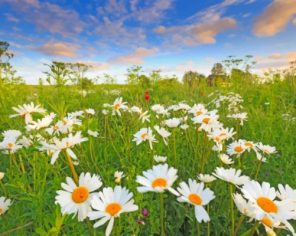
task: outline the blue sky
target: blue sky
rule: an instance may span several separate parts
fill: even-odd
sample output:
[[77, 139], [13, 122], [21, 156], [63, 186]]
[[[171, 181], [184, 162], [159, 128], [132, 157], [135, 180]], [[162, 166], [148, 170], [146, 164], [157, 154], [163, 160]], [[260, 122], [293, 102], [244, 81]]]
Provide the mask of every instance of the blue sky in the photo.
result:
[[194, 70], [208, 74], [214, 62], [221, 61], [231, 54], [240, 57], [249, 54], [254, 56], [258, 62], [255, 70], [265, 70], [270, 67], [277, 68], [285, 67], [290, 60], [296, 59], [296, 0], [147, 0], [100, 0], [96, 1], [70, 0], [0, 0], [0, 39], [10, 43], [15, 56], [11, 62], [28, 83], [37, 83], [39, 78], [43, 76], [42, 72], [46, 70], [44, 63], [48, 63], [52, 60], [58, 60], [72, 62], [83, 62], [93, 66], [89, 76], [93, 77], [107, 73], [117, 76], [118, 82], [123, 82], [126, 69], [133, 65], [141, 65], [146, 73], [159, 68], [163, 74], [181, 76], [185, 71]]

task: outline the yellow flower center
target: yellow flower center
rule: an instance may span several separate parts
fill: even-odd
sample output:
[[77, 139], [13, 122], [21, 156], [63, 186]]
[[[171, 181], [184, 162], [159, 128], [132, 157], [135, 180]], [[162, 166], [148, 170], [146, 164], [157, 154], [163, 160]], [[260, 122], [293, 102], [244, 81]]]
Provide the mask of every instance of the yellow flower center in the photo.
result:
[[148, 137], [148, 134], [147, 133], [143, 133], [141, 136], [141, 139], [144, 140]]
[[245, 145], [246, 147], [253, 148], [253, 144], [249, 142], [246, 142]]
[[117, 102], [114, 106], [115, 111], [116, 110], [120, 109], [120, 104], [118, 103]]
[[189, 195], [188, 198], [190, 202], [196, 205], [200, 205], [202, 204], [202, 200], [200, 196], [196, 194], [193, 193]]
[[6, 146], [7, 149], [13, 149], [14, 145], [13, 143], [8, 143]]
[[273, 224], [272, 220], [267, 217], [263, 217], [261, 220], [261, 223], [271, 228], [272, 228]]
[[234, 146], [234, 151], [238, 152], [239, 153], [243, 151], [243, 148], [240, 146], [236, 146], [235, 148]]
[[256, 201], [258, 205], [259, 205], [261, 209], [268, 213], [276, 213], [278, 212], [278, 208], [276, 204], [271, 200], [269, 198], [263, 197], [258, 197]]
[[0, 216], [3, 212], [4, 214], [4, 211], [1, 207], [0, 209]]
[[167, 180], [163, 178], [159, 178], [155, 179], [152, 183], [152, 187], [155, 188], [159, 187], [161, 188], [165, 188], [167, 185]]
[[196, 114], [198, 116], [204, 113], [200, 111], [197, 111]]
[[206, 117], [207, 118], [203, 118], [202, 122], [206, 124], [208, 124], [210, 120], [210, 118]]
[[86, 187], [82, 186], [78, 187], [72, 192], [72, 200], [76, 203], [82, 203], [86, 201], [88, 199], [89, 195], [89, 191]]
[[120, 204], [116, 203], [111, 203], [106, 207], [105, 211], [111, 215], [112, 216], [116, 215], [122, 208]]

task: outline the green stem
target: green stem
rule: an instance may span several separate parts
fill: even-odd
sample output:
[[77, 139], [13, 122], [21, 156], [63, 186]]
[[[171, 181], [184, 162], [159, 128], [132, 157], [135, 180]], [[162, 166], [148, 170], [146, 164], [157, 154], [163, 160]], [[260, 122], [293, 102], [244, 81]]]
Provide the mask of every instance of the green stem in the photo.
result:
[[231, 220], [231, 224], [230, 235], [233, 236], [234, 234], [234, 228], [235, 220], [234, 211], [233, 196], [232, 198], [233, 192], [233, 185], [231, 184], [229, 185], [230, 201], [230, 208]]
[[235, 230], [234, 235], [236, 236], [245, 218], [244, 214], [243, 216], [242, 214], [241, 217], [240, 217], [236, 227]]
[[259, 159], [259, 162], [257, 166], [256, 172], [254, 178], [256, 180], [258, 176], [262, 162], [262, 160], [263, 156], [260, 161]]
[[79, 179], [76, 171], [71, 158], [67, 152], [66, 150], [65, 153], [65, 154], [67, 158], [68, 164], [72, 173], [73, 178], [76, 184], [78, 185], [79, 181]]
[[164, 197], [163, 195], [165, 194], [161, 193], [160, 194], [160, 215], [161, 231], [161, 236], [165, 236], [165, 232], [164, 217]]
[[[210, 236], [211, 234], [210, 221], [207, 223], [207, 236]], [[210, 206], [208, 203], [207, 207], [207, 211], [210, 216]]]

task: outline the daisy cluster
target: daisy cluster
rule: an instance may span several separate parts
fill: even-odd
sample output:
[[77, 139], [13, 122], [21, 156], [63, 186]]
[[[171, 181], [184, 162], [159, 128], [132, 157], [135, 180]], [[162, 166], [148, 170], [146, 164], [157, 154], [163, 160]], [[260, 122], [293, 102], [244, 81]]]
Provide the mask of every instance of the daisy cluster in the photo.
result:
[[[139, 185], [136, 190], [142, 194], [149, 192], [162, 194], [166, 192], [173, 194], [178, 202], [186, 203], [193, 206], [197, 223], [210, 222], [210, 216], [205, 206], [215, 199], [215, 193], [210, 188], [210, 184], [217, 179], [224, 181], [229, 185], [231, 190], [229, 197], [244, 216], [263, 225], [268, 233], [274, 232], [274, 228], [286, 229], [295, 235], [294, 230], [289, 220], [296, 220], [296, 191], [288, 185], [279, 185], [277, 190], [266, 182], [260, 183], [255, 180], [258, 173], [252, 177], [242, 174], [242, 169], [232, 167], [224, 168], [242, 160], [243, 156], [253, 153], [258, 162], [257, 173], [261, 164], [267, 161], [269, 156], [277, 152], [275, 147], [258, 142], [238, 138], [239, 129], [247, 119], [247, 113], [243, 111], [243, 99], [238, 94], [230, 93], [226, 95], [219, 95], [208, 104], [196, 104], [190, 105], [183, 101], [169, 106], [154, 104], [146, 111], [137, 106], [130, 106], [120, 97], [110, 104], [103, 104], [102, 115], [122, 117], [122, 116], [135, 115], [140, 123], [144, 126], [133, 135], [132, 140], [137, 146], [147, 142], [151, 150], [156, 145], [169, 145], [175, 137], [176, 130], [183, 136], [190, 129], [203, 134], [211, 148], [217, 155], [221, 165], [211, 173], [201, 173], [197, 176], [184, 181], [180, 180], [179, 186], [173, 187], [178, 178], [178, 170], [168, 165], [166, 156], [155, 155], [154, 160], [158, 163], [136, 177], [135, 182]], [[122, 178], [126, 177], [122, 171], [116, 171], [114, 175], [115, 187], [104, 186], [100, 175], [84, 172], [77, 175], [74, 166], [80, 163], [75, 147], [88, 140], [99, 136], [97, 131], [88, 127], [89, 121], [98, 113], [92, 108], [68, 113], [61, 117], [53, 112], [49, 112], [39, 105], [31, 103], [12, 108], [17, 113], [10, 116], [11, 118], [20, 117], [25, 121], [24, 131], [14, 130], [7, 130], [2, 133], [3, 138], [0, 144], [0, 151], [8, 155], [14, 155], [21, 149], [32, 149], [44, 152], [50, 157], [50, 163], [55, 164], [59, 157], [67, 158], [73, 177], [66, 177], [66, 181], [60, 185], [62, 189], [57, 191], [55, 201], [61, 208], [62, 214], [73, 214], [80, 222], [88, 219], [95, 222], [93, 226], [98, 228], [108, 222], [106, 230], [106, 236], [111, 234], [115, 219], [123, 213], [134, 212], [140, 208], [135, 203], [132, 191], [120, 185]], [[222, 123], [219, 110], [225, 106], [222, 104], [227, 104], [227, 112], [226, 117], [237, 120], [240, 124], [235, 128], [226, 126]], [[11, 200], [0, 197], [0, 214], [4, 213], [11, 204]], [[0, 172], [0, 182], [5, 174]], [[150, 120], [156, 121], [153, 125]]]

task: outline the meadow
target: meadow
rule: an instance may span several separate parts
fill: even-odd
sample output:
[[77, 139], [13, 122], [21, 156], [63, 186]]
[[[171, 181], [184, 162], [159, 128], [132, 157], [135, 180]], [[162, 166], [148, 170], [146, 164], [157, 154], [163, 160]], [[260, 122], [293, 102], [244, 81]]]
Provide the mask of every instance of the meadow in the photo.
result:
[[[111, 235], [248, 235], [266, 235], [265, 231], [279, 235], [292, 234], [284, 222], [275, 222], [271, 225], [264, 221], [269, 214], [250, 220], [249, 216], [241, 213], [232, 198], [234, 192], [241, 193], [242, 184], [222, 180], [217, 172], [216, 167], [241, 169], [243, 175], [259, 182], [268, 182], [273, 187], [277, 188], [278, 184], [288, 185], [295, 189], [296, 117], [296, 87], [293, 79], [262, 84], [243, 82], [209, 87], [204, 85], [193, 88], [177, 83], [156, 83], [149, 87], [149, 98], [144, 98], [147, 88], [139, 85], [96, 85], [83, 92], [76, 86], [54, 86], [0, 85], [0, 133], [9, 130], [18, 130], [32, 141], [25, 147], [21, 147], [13, 153], [2, 148], [0, 155], [1, 160], [0, 171], [6, 173], [0, 181], [0, 195], [11, 199], [11, 205], [5, 213], [0, 215], [0, 235], [105, 235], [107, 223], [93, 229], [94, 221], [86, 218], [81, 221], [73, 214], [61, 214], [61, 204], [57, 203], [57, 191], [62, 190], [61, 184], [66, 182], [66, 177], [76, 178], [74, 174], [89, 173], [99, 175], [102, 186], [94, 192], [100, 192], [103, 188], [121, 185], [133, 193], [134, 207], [116, 217]], [[199, 183], [198, 175], [216, 173], [216, 181], [210, 182], [205, 180], [205, 186], [213, 192], [214, 196], [204, 207], [210, 218], [210, 222], [198, 222], [195, 215], [194, 204], [182, 202], [159, 182], [155, 191], [142, 192], [137, 188], [141, 186], [138, 176], [143, 176], [143, 172], [157, 165], [164, 165], [161, 157], [155, 160], [154, 155], [167, 156], [167, 166], [176, 168], [178, 177], [173, 181], [172, 188], [180, 194], [179, 184], [183, 181], [187, 183], [190, 178]], [[204, 131], [199, 129], [202, 124], [192, 110], [195, 104], [203, 104], [214, 120], [223, 123], [224, 127], [233, 128], [234, 133], [220, 142], [216, 141], [216, 150], [212, 150], [216, 140], [208, 136], [212, 134], [206, 123]], [[32, 114], [34, 122], [52, 112], [56, 114], [47, 125], [39, 126], [29, 121], [27, 126], [23, 117], [9, 117], [16, 112], [11, 108], [32, 102], [46, 109], [46, 114]], [[51, 137], [55, 136], [61, 139], [78, 132], [87, 139], [78, 145], [74, 145], [70, 152], [62, 150], [53, 165], [50, 150], [44, 143], [53, 144]], [[243, 154], [237, 153], [231, 154], [226, 148], [239, 139], [276, 147], [269, 154], [256, 146], [256, 152], [245, 146]], [[68, 116], [67, 112], [84, 111], [79, 115], [71, 115], [76, 119], [70, 129], [64, 132], [50, 134], [44, 130]], [[241, 126], [240, 119], [228, 118], [229, 114], [247, 112], [247, 118]], [[157, 125], [162, 127], [171, 134], [166, 140], [153, 127]], [[170, 115], [163, 115], [159, 110], [151, 108], [155, 104], [161, 104], [169, 111]], [[153, 133], [153, 138], [148, 130], [135, 136], [142, 128], [149, 127]], [[126, 104], [120, 102], [120, 108], [114, 103], [120, 96]], [[122, 171], [125, 176], [113, 176], [116, 171]], [[227, 153], [229, 157], [223, 160], [218, 156]], [[190, 202], [199, 205], [200, 198], [194, 199]], [[292, 216], [288, 219], [291, 225], [295, 224]], [[229, 101], [237, 100], [234, 105], [229, 107]], [[176, 120], [164, 121], [176, 117], [179, 123], [175, 125]], [[294, 191], [294, 202], [289, 204], [291, 208], [296, 200]], [[266, 160], [260, 159], [260, 151]], [[292, 214], [296, 208], [286, 211]], [[243, 99], [237, 99], [235, 93]], [[217, 109], [217, 113], [209, 112]], [[0, 138], [3, 142], [4, 133]], [[221, 104], [216, 100], [220, 98]], [[76, 154], [77, 159], [71, 155]]]

